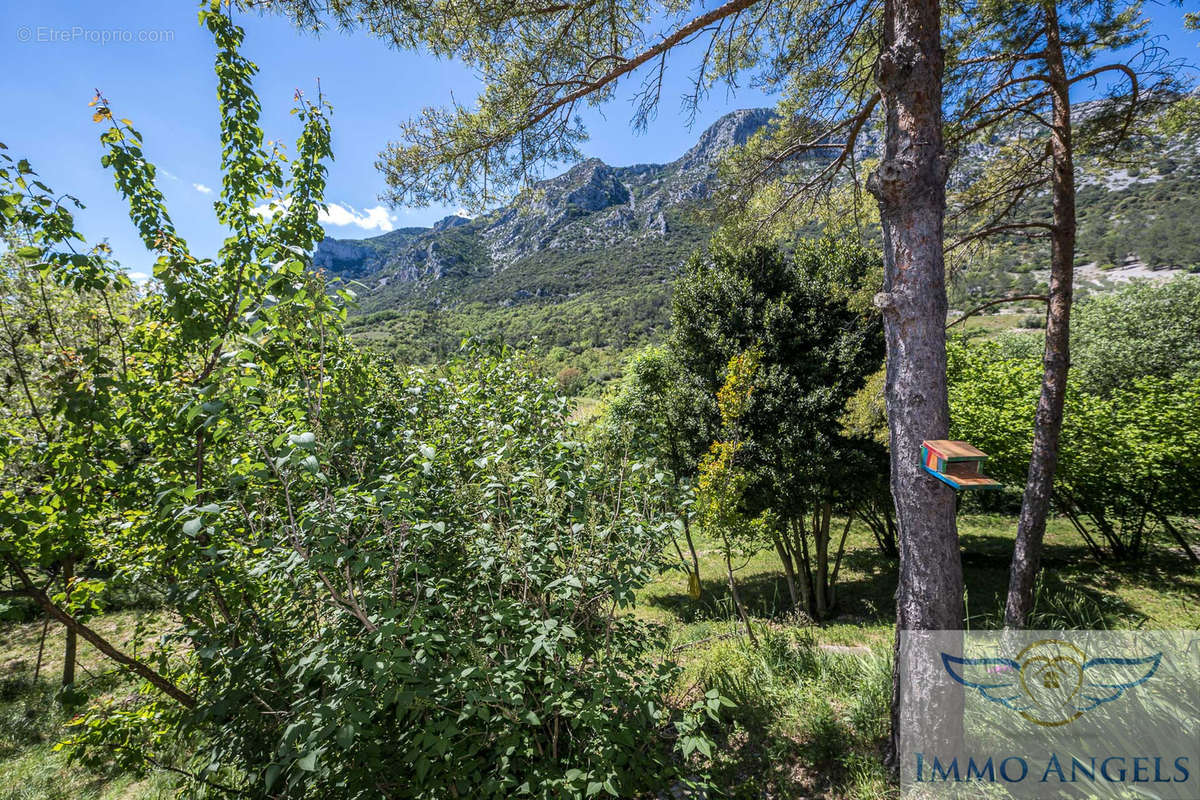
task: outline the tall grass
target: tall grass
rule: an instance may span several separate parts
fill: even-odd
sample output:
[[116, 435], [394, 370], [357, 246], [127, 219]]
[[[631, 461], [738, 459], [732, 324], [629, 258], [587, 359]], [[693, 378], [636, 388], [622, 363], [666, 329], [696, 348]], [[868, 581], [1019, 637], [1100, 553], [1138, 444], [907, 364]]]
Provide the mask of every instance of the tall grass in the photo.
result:
[[721, 743], [715, 761], [714, 782], [731, 797], [746, 798], [811, 796], [815, 792], [842, 798], [883, 798], [890, 793], [879, 753], [887, 732], [891, 676], [890, 657], [876, 653], [861, 654], [823, 651], [806, 629], [764, 627], [758, 648], [741, 638], [715, 643], [689, 666], [688, 677], [704, 690], [716, 689], [733, 702], [720, 729], [712, 731]]

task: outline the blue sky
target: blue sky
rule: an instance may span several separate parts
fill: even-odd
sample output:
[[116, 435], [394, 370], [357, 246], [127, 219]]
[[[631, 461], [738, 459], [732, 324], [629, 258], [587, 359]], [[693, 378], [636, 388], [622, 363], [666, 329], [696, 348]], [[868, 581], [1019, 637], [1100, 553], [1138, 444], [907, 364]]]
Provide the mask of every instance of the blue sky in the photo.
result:
[[[6, 103], [6, 123], [0, 137], [14, 156], [28, 158], [52, 189], [77, 195], [88, 207], [78, 215], [81, 230], [92, 242], [107, 238], [117, 258], [133, 272], [147, 272], [151, 259], [141, 246], [108, 173], [100, 166], [99, 126], [92, 123], [88, 103], [98, 87], [110, 99], [116, 116], [130, 118], [145, 137], [145, 153], [159, 167], [160, 183], [176, 223], [197, 254], [213, 253], [224, 235], [212, 216], [211, 203], [220, 184], [213, 45], [207, 32], [197, 24], [197, 5], [185, 0], [124, 0], [118, 3], [0, 0], [0, 83]], [[373, 166], [377, 153], [398, 135], [397, 124], [428, 105], [442, 105], [451, 93], [464, 102], [476, 95], [479, 84], [465, 67], [414, 53], [394, 51], [367, 35], [327, 32], [320, 37], [299, 33], [285, 20], [242, 13], [237, 21], [248, 30], [244, 52], [261, 67], [256, 86], [264, 108], [263, 126], [268, 137], [294, 142], [296, 121], [288, 113], [296, 87], [311, 93], [318, 78], [333, 107], [334, 154], [326, 200], [331, 204], [327, 232], [340, 238], [376, 235], [394, 227], [431, 224], [455, 208], [385, 209], [378, 199], [384, 182]], [[763, 93], [744, 89], [731, 98], [720, 88], [711, 95], [690, 131], [678, 107], [693, 59], [685, 52], [674, 57], [658, 118], [643, 135], [630, 130], [632, 83], [601, 113], [585, 115], [591, 137], [583, 151], [615, 165], [673, 160], [688, 148], [702, 129], [729, 110], [772, 103]], [[1175, 54], [1195, 59], [1197, 34], [1182, 31], [1183, 9], [1200, 10], [1200, 0], [1188, 0], [1182, 9], [1173, 5], [1148, 8], [1156, 31]]]

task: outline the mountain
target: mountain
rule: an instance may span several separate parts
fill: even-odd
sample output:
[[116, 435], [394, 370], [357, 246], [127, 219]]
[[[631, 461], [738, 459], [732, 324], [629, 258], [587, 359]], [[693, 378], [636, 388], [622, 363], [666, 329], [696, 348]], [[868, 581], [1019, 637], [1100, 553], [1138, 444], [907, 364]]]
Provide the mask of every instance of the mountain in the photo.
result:
[[544, 346], [568, 348], [576, 357], [588, 350], [607, 365], [630, 344], [655, 338], [667, 323], [671, 278], [692, 252], [706, 241], [710, 227], [699, 215], [713, 191], [717, 160], [729, 148], [743, 143], [773, 118], [771, 109], [749, 109], [730, 113], [709, 127], [686, 153], [671, 163], [613, 167], [597, 159], [587, 159], [558, 176], [539, 183], [524, 201], [476, 218], [449, 216], [430, 228], [404, 228], [363, 240], [325, 238], [314, 255], [314, 265], [356, 283], [361, 309], [350, 325], [360, 338], [408, 360], [422, 360], [455, 347], [464, 335], [499, 335], [518, 342], [537, 337]]
[[[712, 229], [703, 214], [714, 191], [717, 161], [729, 148], [740, 145], [774, 118], [771, 109], [747, 109], [728, 114], [702, 133], [691, 148], [672, 163], [614, 167], [588, 158], [556, 177], [538, 183], [523, 201], [475, 218], [451, 215], [429, 228], [403, 228], [363, 240], [325, 238], [314, 255], [315, 265], [354, 283], [361, 305], [349, 325], [357, 338], [407, 361], [427, 361], [451, 352], [466, 335], [497, 336], [516, 343], [537, 339], [550, 364], [579, 371], [585, 381], [600, 382], [614, 375], [627, 348], [659, 338], [668, 321], [671, 280], [690, 253], [703, 245]], [[1081, 287], [1100, 288], [1123, 277], [1171, 266], [1200, 267], [1200, 240], [1191, 233], [1192, 220], [1200, 216], [1200, 198], [1193, 188], [1200, 177], [1200, 146], [1185, 134], [1158, 151], [1138, 155], [1139, 167], [1098, 169], [1079, 158], [1079, 263]], [[1038, 247], [1014, 240], [973, 261], [951, 284], [951, 303], [963, 308], [977, 298], [1032, 291], [1045, 281], [1044, 257]], [[978, 173], [994, 145], [978, 145], [960, 157], [955, 171], [960, 181]], [[1033, 200], [1030, 213], [1049, 213], [1046, 196]], [[871, 157], [876, 142], [867, 140], [861, 156]]]

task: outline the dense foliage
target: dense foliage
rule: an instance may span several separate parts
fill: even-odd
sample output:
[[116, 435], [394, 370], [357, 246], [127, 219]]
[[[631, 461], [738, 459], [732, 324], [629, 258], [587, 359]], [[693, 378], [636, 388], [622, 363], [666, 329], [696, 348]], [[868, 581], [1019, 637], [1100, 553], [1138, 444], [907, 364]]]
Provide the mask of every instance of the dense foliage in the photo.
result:
[[[668, 347], [651, 345], [636, 353], [627, 363], [624, 376], [606, 399], [602, 415], [593, 426], [595, 441], [611, 460], [633, 458], [645, 461], [666, 474], [671, 488], [668, 499], [678, 516], [677, 530], [672, 532], [672, 543], [681, 566], [688, 575], [691, 593], [698, 598], [701, 592], [699, 559], [692, 530], [696, 475], [698, 467], [695, 446], [697, 434], [695, 408], [707, 399], [688, 386], [677, 358]], [[680, 534], [689, 552], [684, 555]]]
[[[1070, 517], [1098, 557], [1134, 558], [1145, 554], [1154, 540], [1182, 546], [1186, 528], [1177, 518], [1200, 514], [1200, 499], [1194, 477], [1200, 467], [1200, 380], [1188, 331], [1197, 318], [1182, 311], [1195, 303], [1197, 280], [1186, 276], [1163, 284], [1134, 285], [1082, 303], [1074, 322], [1073, 343], [1077, 357], [1072, 368], [1054, 496], [1056, 510]], [[1030, 431], [1042, 366], [1036, 342], [1019, 335], [995, 341], [952, 346], [950, 366], [953, 435], [967, 439], [989, 453], [988, 471], [1006, 483], [1022, 483], [1029, 460]]]
[[800, 242], [792, 253], [765, 247], [741, 248], [717, 236], [708, 253], [697, 254], [675, 287], [670, 346], [680, 366], [682, 385], [697, 399], [690, 419], [682, 426], [697, 457], [723, 436], [731, 421], [722, 419], [717, 399], [732, 360], [753, 349], [760, 358], [752, 381], [754, 389], [738, 417], [737, 466], [744, 471], [743, 512], [753, 519], [769, 511], [759, 527], [765, 545], [779, 552], [795, 603], [817, 617], [833, 606], [832, 583], [836, 575], [837, 543], [830, 547], [829, 519], [833, 507], [848, 509], [865, 500], [887, 470], [882, 446], [867, 436], [846, 436], [839, 423], [848, 402], [878, 368], [883, 356], [882, 326], [876, 313], [863, 309], [862, 294], [871, 290], [879, 275], [877, 256], [850, 237], [828, 237]]
[[[328, 106], [296, 96], [301, 133], [286, 171], [277, 150], [264, 147], [251, 80], [257, 68], [239, 50], [243, 35], [216, 2], [200, 15], [216, 41], [224, 181], [215, 212], [230, 233], [216, 258], [195, 257], [175, 231], [136, 131], [98, 95], [94, 103], [109, 166], [155, 264], [156, 283], [139, 299], [101, 249], [75, 255], [73, 220], [25, 162], [4, 161], [4, 234], [18, 244], [5, 255], [5, 315], [8, 376], [28, 390], [4, 408], [1, 578], [146, 682], [134, 696], [99, 696], [75, 722], [72, 746], [85, 760], [141, 770], [160, 765], [188, 776], [188, 789], [269, 797], [577, 797], [651, 794], [701, 771], [693, 753], [710, 751], [699, 721], [717, 711], [717, 695], [671, 702], [676, 671], [652, 657], [656, 632], [625, 614], [635, 589], [654, 572], [672, 515], [663, 512], [664, 475], [633, 462], [598, 459], [568, 421], [568, 402], [521, 357], [477, 347], [443, 369], [403, 371], [355, 348], [342, 332], [349, 295], [309, 268], [330, 149]], [[86, 625], [85, 612], [126, 586], [155, 587], [176, 621], [148, 655], [123, 653]], [[66, 555], [80, 559], [80, 575], [53, 597], [44, 582]], [[58, 317], [100, 298], [106, 305], [61, 327]], [[44, 288], [45, 303], [15, 307]]]
[[1087, 391], [1102, 395], [1128, 387], [1141, 377], [1169, 378], [1176, 375], [1200, 377], [1200, 277], [1181, 276], [1163, 284], [1152, 282], [1131, 283], [1110, 292], [1094, 296], [1080, 305], [1075, 314], [1072, 341], [1072, 364]]

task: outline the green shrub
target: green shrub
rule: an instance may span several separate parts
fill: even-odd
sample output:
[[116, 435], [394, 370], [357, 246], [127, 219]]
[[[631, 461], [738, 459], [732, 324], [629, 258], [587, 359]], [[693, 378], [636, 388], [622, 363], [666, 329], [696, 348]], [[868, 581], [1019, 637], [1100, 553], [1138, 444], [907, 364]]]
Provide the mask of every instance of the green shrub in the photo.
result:
[[[1139, 350], [1116, 346], [1109, 356], [1132, 369], [1149, 369], [1151, 374], [1135, 375], [1115, 385], [1095, 381], [1099, 373], [1084, 366], [1071, 370], [1053, 496], [1057, 510], [1071, 519], [1093, 553], [1100, 558], [1134, 559], [1145, 555], [1153, 538], [1177, 542], [1184, 535], [1170, 518], [1200, 514], [1200, 496], [1194, 476], [1200, 467], [1200, 381], [1186, 357], [1162, 376], [1163, 363], [1132, 364]], [[968, 440], [989, 454], [988, 473], [1016, 488], [1024, 485], [1030, 456], [1034, 417], [1042, 374], [1040, 359], [1024, 349], [1010, 349], [1010, 339], [949, 347], [949, 369], [952, 436]], [[1135, 304], [1128, 312], [1136, 314], [1140, 306]], [[1097, 335], [1085, 329], [1080, 336]]]
[[[547, 798], [643, 795], [700, 773], [711, 746], [699, 723], [713, 719], [722, 702], [711, 692], [681, 710], [672, 702], [678, 670], [653, 658], [662, 633], [627, 614], [636, 590], [656, 572], [672, 515], [661, 514], [664, 476], [638, 462], [609, 463], [597, 457], [569, 421], [569, 403], [526, 357], [477, 345], [440, 368], [403, 370], [355, 348], [342, 329], [350, 296], [309, 269], [329, 156], [328, 107], [297, 98], [302, 129], [288, 175], [264, 144], [251, 80], [257, 68], [238, 52], [243, 35], [216, 1], [200, 16], [216, 40], [224, 181], [216, 216], [231, 232], [215, 258], [195, 257], [175, 232], [137, 132], [96, 97], [106, 157], [146, 246], [157, 253], [156, 282], [127, 314], [99, 313], [106, 348], [55, 351], [53, 313], [39, 317], [16, 367], [54, 351], [41, 397], [0, 420], [0, 558], [5, 580], [78, 617], [139, 585], [165, 587], [164, 609], [180, 623], [152, 651], [121, 662], [147, 681], [128, 696], [99, 695], [71, 727], [70, 748], [88, 766], [143, 772], [158, 766], [177, 771], [186, 791], [281, 798]], [[129, 287], [100, 247], [81, 257], [70, 242], [83, 240], [26, 163], [0, 155], [4, 234], [24, 241], [5, 253], [5, 272], [74, 297]], [[60, 598], [39, 594], [66, 540], [82, 569]]]

